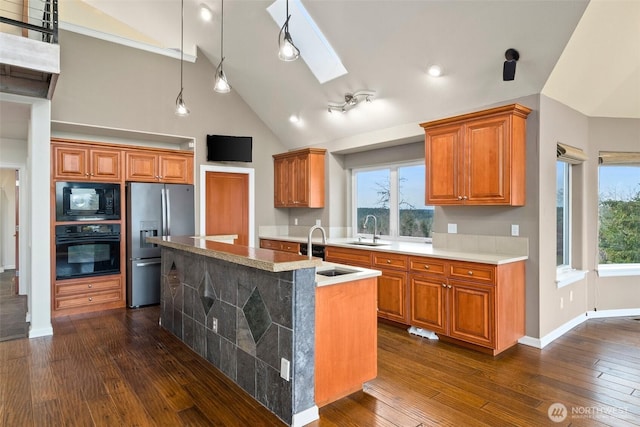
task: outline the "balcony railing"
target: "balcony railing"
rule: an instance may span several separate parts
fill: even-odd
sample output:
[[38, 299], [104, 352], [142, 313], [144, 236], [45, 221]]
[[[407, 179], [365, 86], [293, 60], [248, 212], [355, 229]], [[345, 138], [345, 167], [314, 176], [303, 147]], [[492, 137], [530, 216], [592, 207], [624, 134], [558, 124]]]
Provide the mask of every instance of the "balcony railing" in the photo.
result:
[[58, 0], [0, 0], [0, 16], [1, 32], [21, 33], [22, 37], [39, 38], [44, 42], [58, 44]]

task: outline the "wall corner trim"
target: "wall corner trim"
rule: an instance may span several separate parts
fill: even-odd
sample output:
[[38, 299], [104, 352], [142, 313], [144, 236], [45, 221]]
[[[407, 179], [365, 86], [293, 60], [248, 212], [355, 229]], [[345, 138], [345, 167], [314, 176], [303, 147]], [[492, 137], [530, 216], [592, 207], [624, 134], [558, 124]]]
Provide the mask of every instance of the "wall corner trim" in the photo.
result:
[[294, 427], [300, 427], [308, 424], [314, 421], [319, 419], [319, 408], [315, 405], [307, 409], [293, 415], [291, 426]]
[[52, 325], [48, 327], [35, 329], [31, 329], [29, 332], [29, 339], [41, 337], [46, 336], [52, 336], [53, 334], [53, 330]]

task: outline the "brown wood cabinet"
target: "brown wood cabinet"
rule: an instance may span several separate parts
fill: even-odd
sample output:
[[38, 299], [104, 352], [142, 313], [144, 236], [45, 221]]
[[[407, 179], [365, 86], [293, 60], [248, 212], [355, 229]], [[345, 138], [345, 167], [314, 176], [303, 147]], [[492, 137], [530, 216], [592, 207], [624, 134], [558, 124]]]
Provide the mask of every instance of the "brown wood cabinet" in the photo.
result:
[[54, 316], [66, 315], [123, 307], [124, 301], [122, 275], [96, 277], [77, 279], [73, 279], [55, 282], [53, 303]]
[[274, 155], [274, 207], [296, 207], [319, 208], [324, 207], [325, 197], [325, 149], [310, 148]]
[[525, 204], [526, 195], [525, 191], [526, 183], [525, 169], [526, 161], [526, 119], [531, 110], [519, 103], [421, 124], [425, 131], [426, 205], [506, 205], [521, 206]]
[[300, 244], [292, 242], [268, 239], [260, 239], [260, 247], [262, 248], [274, 250], [282, 251], [299, 254], [300, 252]]
[[53, 180], [65, 180], [84, 181], [86, 180], [97, 181], [120, 182], [122, 177], [121, 170], [121, 151], [116, 149], [112, 149], [100, 147], [95, 148], [84, 146], [60, 144], [52, 144], [53, 164]]
[[193, 153], [180, 154], [182, 153], [159, 152], [154, 150], [127, 150], [125, 155], [126, 171], [126, 180], [140, 182], [156, 182], [186, 184], [193, 184]]
[[412, 325], [438, 333], [441, 339], [453, 341], [495, 355], [516, 344], [525, 333], [525, 261], [497, 265], [400, 254], [398, 253], [326, 246], [326, 261], [377, 269], [383, 273], [378, 278], [378, 317], [407, 325]]

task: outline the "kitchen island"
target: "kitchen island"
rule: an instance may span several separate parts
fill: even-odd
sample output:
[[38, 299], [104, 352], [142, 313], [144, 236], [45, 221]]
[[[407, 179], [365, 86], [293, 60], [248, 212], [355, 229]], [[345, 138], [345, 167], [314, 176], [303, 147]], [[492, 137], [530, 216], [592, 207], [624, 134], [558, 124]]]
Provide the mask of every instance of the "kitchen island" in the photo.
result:
[[[289, 425], [304, 425], [318, 418], [318, 407], [362, 388], [362, 383], [375, 377], [377, 358], [376, 311], [376, 270], [348, 267], [347, 274], [339, 275], [335, 265], [289, 253], [229, 244], [186, 236], [151, 238], [147, 240], [162, 247], [161, 325], [220, 370], [253, 397]], [[323, 272], [329, 276], [316, 275], [316, 271]]]

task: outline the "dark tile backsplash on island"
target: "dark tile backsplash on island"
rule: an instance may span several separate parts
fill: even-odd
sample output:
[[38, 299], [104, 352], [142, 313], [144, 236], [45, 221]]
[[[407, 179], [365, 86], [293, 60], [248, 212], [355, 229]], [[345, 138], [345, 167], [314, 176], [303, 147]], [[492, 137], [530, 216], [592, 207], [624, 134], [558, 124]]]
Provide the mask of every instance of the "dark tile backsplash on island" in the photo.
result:
[[[315, 286], [315, 270], [311, 268], [286, 272], [274, 273], [163, 247], [162, 262], [161, 324], [201, 356], [207, 360], [284, 421], [291, 425], [293, 415], [314, 406]], [[280, 358], [291, 361], [291, 378], [288, 382], [280, 377]], [[218, 324], [215, 332], [214, 319]]]

